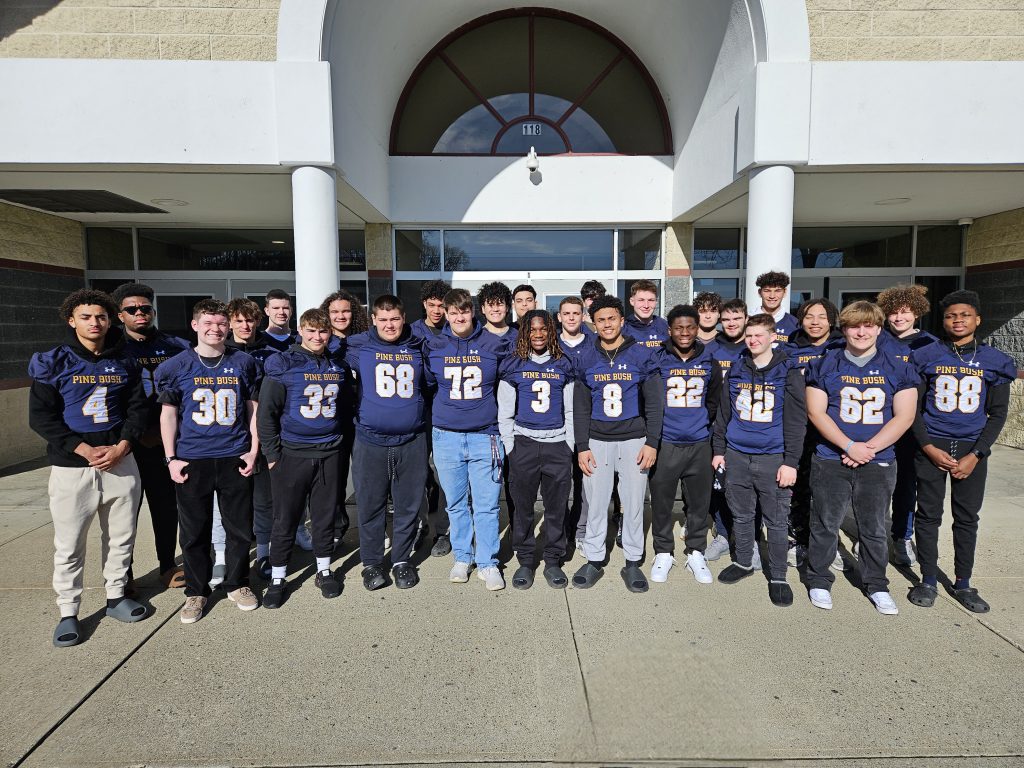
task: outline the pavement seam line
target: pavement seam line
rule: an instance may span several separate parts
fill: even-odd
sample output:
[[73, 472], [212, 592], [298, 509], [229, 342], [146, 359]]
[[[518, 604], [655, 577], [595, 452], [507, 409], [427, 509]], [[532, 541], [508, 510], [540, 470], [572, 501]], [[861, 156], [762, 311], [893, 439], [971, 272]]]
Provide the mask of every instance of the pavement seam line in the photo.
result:
[[963, 613], [987, 629], [992, 633], [1020, 652], [1024, 653], [1024, 646], [1012, 638], [1004, 634], [994, 626], [981, 618], [982, 614], [977, 614], [968, 610], [955, 599], [947, 595], [940, 596], [946, 600], [956, 608]]
[[37, 531], [46, 526], [52, 526], [52, 519], [51, 521], [45, 522], [36, 527], [17, 535], [10, 539], [0, 544], [0, 547], [5, 546], [21, 538]]
[[582, 667], [582, 663], [579, 650], [569, 597], [567, 588], [563, 591], [570, 627], [570, 631], [574, 645], [574, 650], [577, 661], [586, 706], [588, 725], [590, 731], [591, 741], [592, 745], [596, 747], [596, 732], [594, 726], [591, 704], [585, 675]]
[[148, 634], [122, 659], [110, 670], [89, 690], [55, 723], [17, 760], [9, 764], [9, 768], [20, 768], [31, 755], [40, 747], [118, 671], [162, 629], [167, 623], [177, 616], [186, 601], [182, 601], [175, 609]]

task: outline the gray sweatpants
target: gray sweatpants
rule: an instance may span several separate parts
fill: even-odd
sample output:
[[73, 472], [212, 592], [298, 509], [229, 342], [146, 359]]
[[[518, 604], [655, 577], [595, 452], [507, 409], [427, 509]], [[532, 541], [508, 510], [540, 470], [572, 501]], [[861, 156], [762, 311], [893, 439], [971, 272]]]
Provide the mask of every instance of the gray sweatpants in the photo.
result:
[[640, 561], [644, 553], [643, 506], [647, 481], [647, 470], [641, 471], [637, 463], [637, 458], [645, 443], [644, 437], [623, 441], [605, 441], [590, 440], [590, 449], [597, 464], [592, 475], [583, 477], [583, 490], [586, 507], [589, 512], [586, 523], [586, 533], [584, 541], [584, 551], [589, 561], [598, 562], [605, 560], [608, 517], [607, 511], [611, 498], [615, 474], [619, 476], [618, 489], [623, 519], [623, 551], [627, 561]]

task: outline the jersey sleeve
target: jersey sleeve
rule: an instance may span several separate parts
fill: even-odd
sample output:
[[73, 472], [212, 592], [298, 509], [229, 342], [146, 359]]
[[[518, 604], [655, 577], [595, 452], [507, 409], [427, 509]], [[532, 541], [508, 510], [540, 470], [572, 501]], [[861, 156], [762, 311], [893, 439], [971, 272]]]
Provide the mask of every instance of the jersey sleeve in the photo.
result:
[[896, 391], [902, 391], [908, 389], [916, 389], [922, 378], [911, 364], [900, 361], [897, 368]]
[[157, 402], [177, 406], [182, 403], [182, 393], [178, 385], [177, 378], [179, 368], [178, 355], [160, 364], [154, 372], [154, 384], [157, 391]]
[[805, 371], [805, 386], [820, 389], [821, 369], [825, 358], [821, 357], [814, 360], [810, 361]]
[[1016, 379], [1017, 375], [1017, 368], [1015, 362], [1007, 355], [998, 350], [994, 350], [998, 353], [998, 359], [996, 365], [989, 368], [985, 372], [991, 386], [996, 386], [1002, 384], [1010, 383]]
[[54, 386], [54, 355], [52, 351], [48, 353], [36, 353], [32, 355], [28, 368], [29, 376], [36, 382], [50, 386]]

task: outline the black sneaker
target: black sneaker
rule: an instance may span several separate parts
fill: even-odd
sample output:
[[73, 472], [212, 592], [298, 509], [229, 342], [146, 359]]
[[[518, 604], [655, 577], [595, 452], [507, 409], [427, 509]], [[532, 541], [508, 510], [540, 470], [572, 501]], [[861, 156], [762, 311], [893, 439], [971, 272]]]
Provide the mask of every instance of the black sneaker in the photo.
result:
[[364, 568], [361, 574], [364, 586], [367, 590], [372, 591], [379, 589], [387, 585], [388, 582], [385, 569], [383, 565], [378, 564]]
[[418, 574], [415, 568], [408, 563], [400, 563], [392, 568], [392, 573], [395, 585], [399, 589], [408, 589], [417, 585], [419, 581]]
[[452, 549], [449, 534], [445, 533], [446, 534], [441, 534], [436, 537], [430, 553], [432, 557], [444, 557], [451, 553]]
[[256, 569], [258, 576], [265, 581], [271, 581], [272, 575], [272, 568], [269, 557], [262, 557], [257, 560]]
[[623, 546], [622, 542], [623, 526], [623, 516], [619, 513], [613, 513], [612, 521], [616, 526], [617, 531], [615, 541], [617, 547], [621, 549]]
[[315, 584], [321, 591], [323, 597], [329, 599], [338, 597], [342, 591], [340, 583], [330, 569], [326, 569], [317, 573], [315, 579]]
[[274, 579], [263, 595], [263, 607], [270, 609], [276, 609], [282, 606], [286, 596], [287, 588], [285, 579]]
[[788, 583], [773, 581], [768, 584], [769, 596], [773, 605], [781, 607], [787, 607], [793, 605], [793, 593], [791, 588]]

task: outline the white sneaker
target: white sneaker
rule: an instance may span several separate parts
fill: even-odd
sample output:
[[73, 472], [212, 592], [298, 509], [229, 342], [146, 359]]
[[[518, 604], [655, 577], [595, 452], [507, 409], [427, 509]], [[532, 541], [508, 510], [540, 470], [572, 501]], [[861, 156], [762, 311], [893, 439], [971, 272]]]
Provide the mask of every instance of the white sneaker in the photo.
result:
[[587, 557], [584, 550], [584, 541], [581, 539], [576, 539], [575, 545], [576, 543], [575, 551], [578, 556], [587, 561]]
[[844, 559], [841, 553], [837, 551], [836, 555], [830, 567], [834, 570], [840, 572], [844, 572], [852, 570], [852, 566]]
[[490, 566], [477, 570], [478, 578], [485, 581], [487, 590], [492, 591], [497, 591], [505, 588], [505, 583], [499, 569], [495, 566]]
[[797, 568], [804, 564], [806, 557], [806, 548], [799, 544], [793, 544], [788, 548], [787, 555], [787, 562], [788, 566]]
[[891, 542], [892, 550], [892, 561], [893, 565], [907, 567], [914, 566], [917, 562], [916, 551], [912, 539], [898, 539]]
[[696, 581], [701, 584], [711, 584], [713, 581], [713, 576], [707, 565], [705, 556], [696, 550], [687, 555], [687, 560], [686, 567], [693, 575]]
[[308, 552], [313, 550], [313, 544], [310, 532], [303, 523], [296, 530], [295, 544], [304, 550]]
[[721, 535], [716, 535], [709, 544], [704, 553], [704, 557], [706, 561], [713, 561], [718, 559], [722, 556], [729, 553], [730, 549], [728, 539]]
[[759, 545], [756, 540], [754, 543], [751, 567], [757, 571], [762, 571], [762, 564]]
[[466, 583], [469, 578], [469, 572], [471, 564], [466, 562], [456, 561], [451, 570], [449, 576], [449, 581], [455, 583]]
[[685, 540], [687, 535], [687, 526], [683, 523], [680, 530], [679, 537], [681, 540]]
[[674, 557], [668, 553], [660, 553], [655, 556], [650, 575], [651, 582], [663, 583], [667, 581], [668, 575], [675, 562]]
[[812, 605], [825, 610], [831, 610], [833, 606], [831, 594], [828, 590], [817, 588], [809, 590], [809, 595]]
[[215, 589], [224, 582], [226, 575], [226, 564], [215, 564], [212, 569], [212, 576], [209, 585], [211, 589]]
[[869, 598], [876, 608], [879, 613], [885, 615], [899, 615], [898, 607], [888, 591], [881, 591], [869, 594]]

